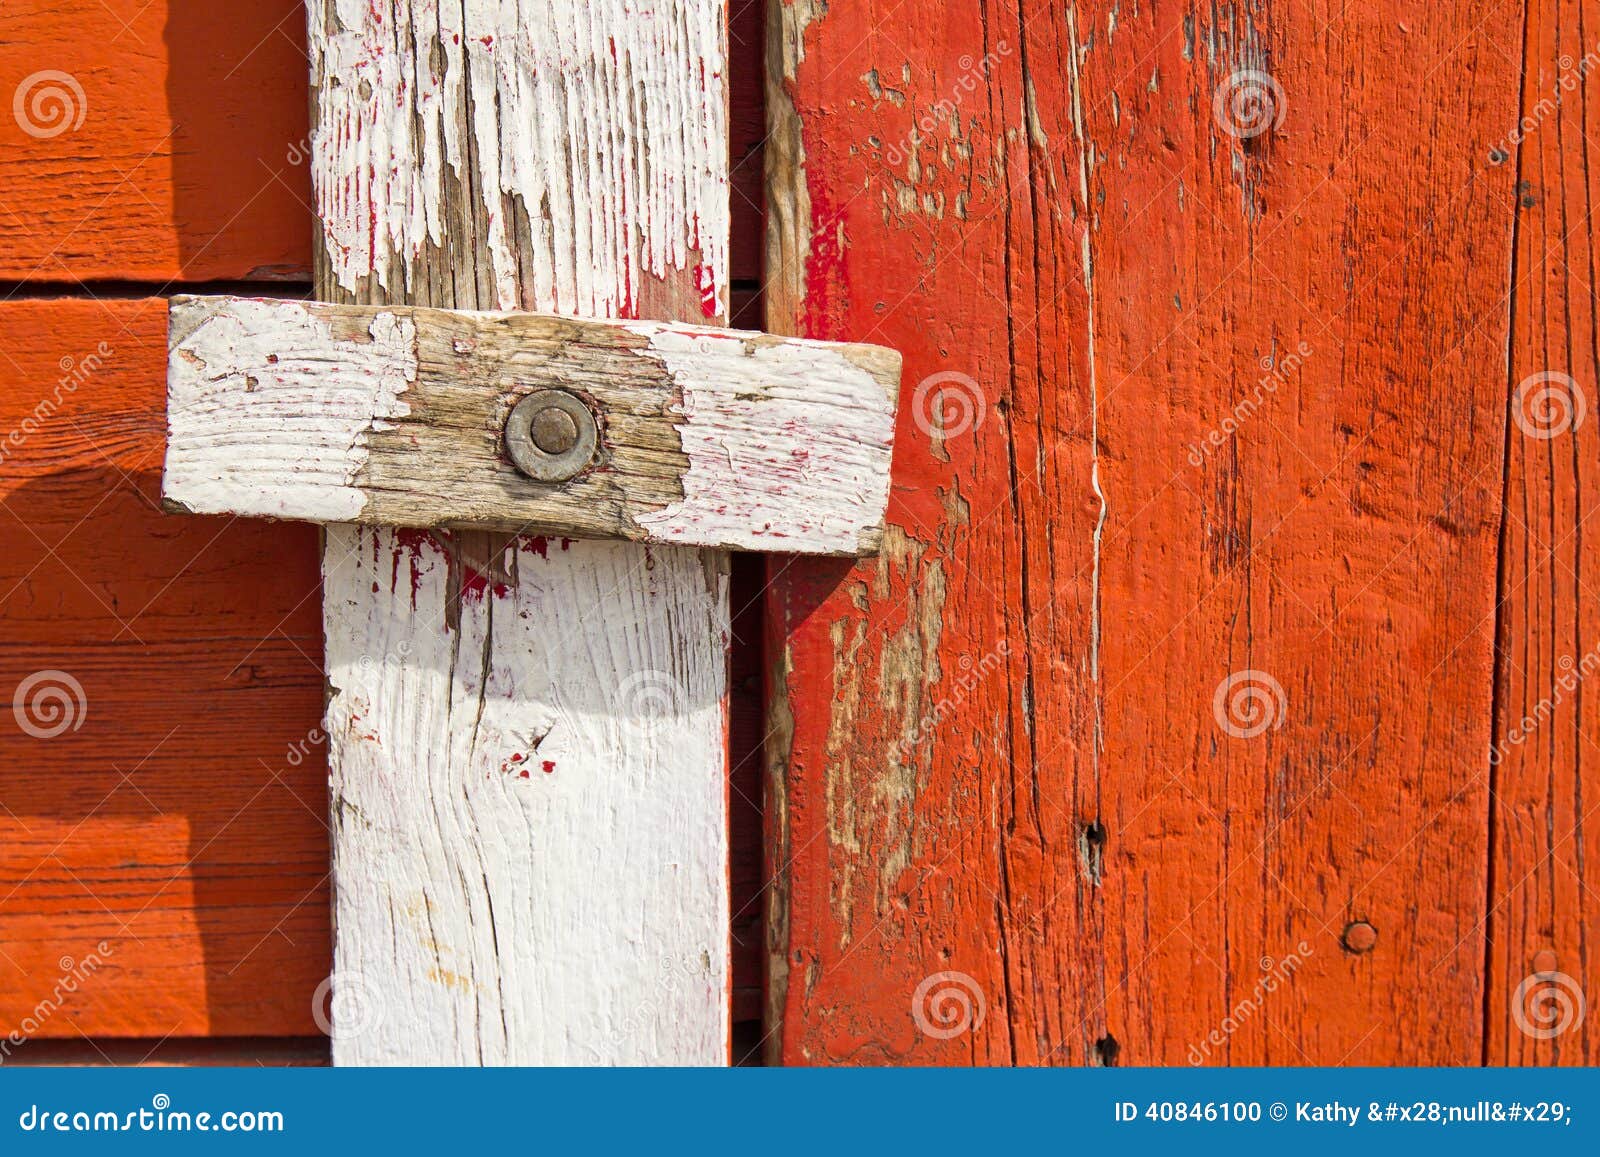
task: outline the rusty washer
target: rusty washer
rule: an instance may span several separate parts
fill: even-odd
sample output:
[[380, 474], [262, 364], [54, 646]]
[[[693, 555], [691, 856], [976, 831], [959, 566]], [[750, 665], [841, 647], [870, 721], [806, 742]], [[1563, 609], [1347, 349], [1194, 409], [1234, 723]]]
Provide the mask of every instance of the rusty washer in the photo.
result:
[[513, 463], [522, 473], [537, 481], [551, 483], [566, 482], [591, 464], [597, 445], [597, 428], [593, 414], [579, 398], [563, 390], [547, 389], [537, 391], [521, 399], [508, 415], [504, 429], [506, 449]]

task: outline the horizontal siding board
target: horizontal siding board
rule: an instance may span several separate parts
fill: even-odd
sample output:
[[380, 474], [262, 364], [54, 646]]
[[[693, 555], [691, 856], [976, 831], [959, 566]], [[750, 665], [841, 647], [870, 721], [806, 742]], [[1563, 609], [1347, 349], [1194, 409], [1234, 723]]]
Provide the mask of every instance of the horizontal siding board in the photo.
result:
[[[310, 1003], [329, 961], [325, 757], [316, 735], [322, 702], [317, 533], [311, 527], [170, 516], [159, 512], [159, 471], [164, 451], [165, 302], [19, 301], [0, 305], [0, 331], [8, 335], [0, 362], [0, 535], [0, 700], [9, 708], [16, 687], [41, 671], [65, 671], [82, 689], [81, 701], [59, 677], [33, 685], [64, 687], [73, 698], [76, 726], [40, 736], [61, 723], [35, 695], [32, 714], [0, 709], [0, 1033], [37, 1021], [32, 1037], [314, 1034]], [[103, 940], [112, 949], [90, 978], [49, 1017], [35, 1015], [70, 958], [80, 966]]]
[[19, 281], [222, 279], [309, 279], [311, 220], [305, 140], [308, 117], [303, 8], [299, 0], [259, 0], [244, 5], [188, 0], [19, 0], [0, 6], [0, 155], [6, 159], [0, 190], [0, 279]]

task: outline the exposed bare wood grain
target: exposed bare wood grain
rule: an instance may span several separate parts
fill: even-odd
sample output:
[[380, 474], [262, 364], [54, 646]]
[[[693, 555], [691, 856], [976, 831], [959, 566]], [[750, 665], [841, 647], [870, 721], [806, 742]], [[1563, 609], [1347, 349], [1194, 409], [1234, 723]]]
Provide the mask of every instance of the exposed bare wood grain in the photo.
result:
[[[240, 1064], [271, 1054], [277, 1034], [317, 1034], [313, 1000], [330, 964], [319, 532], [307, 525], [164, 515], [159, 508], [164, 432], [167, 303], [142, 299], [172, 279], [311, 277], [304, 5], [297, 0], [221, 5], [198, 0], [27, 0], [0, 6], [0, 170], [4, 175], [4, 274], [11, 299], [0, 312], [9, 360], [0, 390], [0, 485], [14, 518], [0, 558], [0, 650], [10, 648], [5, 705], [18, 682], [41, 668], [65, 668], [82, 682], [89, 709], [81, 727], [45, 740], [24, 733], [0, 710], [0, 846], [0, 1038], [22, 1029], [59, 977], [59, 961], [114, 942], [116, 954], [3, 1064], [112, 1060], [130, 1064], [169, 1056], [156, 1041], [218, 1033]], [[39, 69], [66, 71], [81, 83], [88, 107], [78, 130], [36, 139], [11, 117], [14, 90]], [[735, 279], [758, 277], [759, 225], [729, 246]], [[747, 952], [734, 958], [740, 986], [760, 986], [760, 962]], [[757, 103], [745, 100], [743, 142], [764, 137]], [[36, 83], [22, 97], [46, 97], [51, 85]], [[187, 1063], [199, 1042], [174, 1045]]]

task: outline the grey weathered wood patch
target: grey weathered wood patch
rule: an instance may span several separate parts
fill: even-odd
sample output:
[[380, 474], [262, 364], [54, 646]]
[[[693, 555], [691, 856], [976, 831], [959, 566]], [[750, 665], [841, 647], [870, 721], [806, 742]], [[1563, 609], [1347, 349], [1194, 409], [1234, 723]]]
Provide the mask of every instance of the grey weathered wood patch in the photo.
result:
[[[876, 551], [886, 505], [900, 357], [880, 347], [817, 342], [683, 324], [578, 320], [552, 316], [218, 297], [175, 297], [170, 309], [169, 438], [163, 493], [170, 506], [187, 511], [416, 527], [450, 526], [737, 549], [849, 555]], [[520, 397], [552, 387], [578, 395], [598, 420], [598, 445], [590, 466], [565, 484], [533, 482], [514, 467], [504, 445], [504, 420]]]

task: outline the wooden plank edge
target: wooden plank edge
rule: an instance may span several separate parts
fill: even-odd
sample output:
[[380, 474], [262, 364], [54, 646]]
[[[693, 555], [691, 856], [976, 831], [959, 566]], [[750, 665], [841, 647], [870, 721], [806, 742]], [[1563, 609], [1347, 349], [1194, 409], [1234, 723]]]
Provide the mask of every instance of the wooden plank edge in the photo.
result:
[[[848, 556], [873, 555], [882, 541], [901, 357], [884, 347], [789, 338], [689, 324], [578, 319], [543, 314], [343, 305], [276, 299], [179, 295], [170, 300], [167, 458], [162, 491], [169, 510], [388, 526], [451, 527], [743, 550]], [[564, 389], [584, 399], [599, 418], [600, 447], [593, 465], [567, 484], [540, 484], [518, 473], [504, 447], [504, 416], [519, 397], [545, 387]]]

